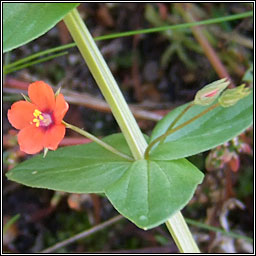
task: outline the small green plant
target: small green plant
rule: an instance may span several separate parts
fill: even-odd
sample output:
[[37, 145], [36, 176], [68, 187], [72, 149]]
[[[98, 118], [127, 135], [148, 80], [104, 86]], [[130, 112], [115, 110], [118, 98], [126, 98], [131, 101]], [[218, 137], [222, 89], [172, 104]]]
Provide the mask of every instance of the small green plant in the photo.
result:
[[[104, 96], [109, 104], [122, 132], [118, 134], [112, 134], [101, 140], [85, 131], [62, 120], [69, 107], [60, 91], [54, 93], [50, 86], [42, 82], [36, 82], [30, 85], [28, 95], [25, 100], [14, 103], [8, 114], [9, 120], [14, 127], [20, 130], [18, 140], [21, 150], [33, 155], [44, 149], [44, 155], [40, 154], [20, 164], [7, 173], [7, 177], [11, 180], [32, 187], [49, 189], [74, 193], [104, 193], [117, 211], [141, 228], [146, 229], [155, 227], [165, 222], [181, 252], [200, 252], [182, 216], [179, 211], [188, 203], [196, 189], [197, 185], [203, 181], [204, 173], [184, 158], [208, 150], [229, 140], [241, 133], [252, 124], [252, 118], [253, 100], [249, 90], [241, 86], [234, 89], [226, 89], [229, 83], [226, 79], [221, 79], [210, 84], [198, 92], [194, 101], [181, 106], [172, 111], [157, 124], [150, 137], [142, 134], [123, 97], [110, 71], [89, 32], [76, 9], [77, 4], [34, 4], [4, 3], [4, 52], [8, 51], [26, 43], [44, 33], [63, 18], [65, 23]], [[93, 140], [94, 143], [67, 147], [56, 150], [65, 133], [65, 129], [71, 129]], [[16, 26], [17, 17], [25, 22], [20, 30], [13, 31]], [[18, 34], [15, 38], [10, 35], [10, 31]], [[40, 24], [42, 13], [44, 13], [44, 22]]]

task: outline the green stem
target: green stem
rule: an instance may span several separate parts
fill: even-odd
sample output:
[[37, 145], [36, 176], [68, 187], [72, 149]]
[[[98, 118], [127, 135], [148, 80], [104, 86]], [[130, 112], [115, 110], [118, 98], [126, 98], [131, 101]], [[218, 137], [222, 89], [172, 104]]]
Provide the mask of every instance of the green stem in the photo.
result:
[[68, 44], [60, 46], [53, 48], [38, 52], [29, 56], [19, 60], [6, 65], [4, 65], [4, 69], [9, 69], [15, 66], [20, 65], [24, 63], [40, 57], [44, 55], [46, 55], [54, 52], [63, 51], [70, 48], [75, 47], [75, 43], [70, 43], [72, 44]]
[[[125, 37], [140, 34], [154, 33], [168, 30], [181, 29], [187, 28], [200, 25], [206, 25], [219, 23], [221, 22], [234, 20], [238, 19], [242, 19], [248, 17], [253, 16], [253, 11], [237, 14], [222, 17], [199, 21], [191, 23], [187, 23], [174, 25], [164, 26], [153, 28], [137, 30], [129, 31], [118, 33], [100, 36], [94, 38], [95, 41], [106, 40], [117, 38]], [[74, 47], [75, 47], [76, 43], [72, 43], [60, 46], [54, 48], [39, 52], [22, 59], [6, 65], [4, 65], [4, 69], [8, 69], [15, 66], [39, 57], [43, 55], [50, 54], [50, 53], [65, 50]]]
[[106, 63], [96, 45], [91, 35], [80, 16], [77, 10], [75, 8], [64, 17], [64, 21], [70, 32], [90, 70], [102, 92], [112, 111], [121, 129], [132, 152], [135, 159], [143, 159], [144, 151], [147, 145], [146, 141], [142, 135], [140, 130], [117, 84]]
[[233, 231], [227, 231], [221, 228], [213, 226], [211, 226], [201, 222], [186, 218], [185, 219], [188, 224], [189, 224], [206, 230], [220, 233], [226, 236], [228, 236], [237, 239], [242, 239], [247, 241], [251, 243], [253, 242], [253, 238], [247, 236], [232, 232]]
[[159, 32], [169, 30], [182, 29], [202, 25], [214, 24], [232, 20], [245, 18], [248, 17], [253, 16], [253, 11], [248, 11], [250, 12], [246, 12], [232, 15], [205, 20], [187, 23], [171, 25], [164, 26], [146, 29], [142, 29], [133, 31], [130, 31], [113, 34], [96, 37], [95, 40], [103, 40], [117, 38], [135, 35], [138, 34], [143, 34]]
[[184, 114], [194, 105], [194, 102], [191, 102], [174, 120], [170, 125], [167, 130], [171, 130]]
[[[122, 95], [120, 90], [93, 39], [79, 15], [78, 11], [74, 9], [64, 17], [64, 21], [86, 62], [101, 90], [104, 96], [109, 104], [116, 119], [136, 160], [144, 158], [144, 153], [147, 147], [147, 144], [127, 104]], [[192, 237], [187, 226], [180, 212], [178, 212], [171, 217], [165, 225], [171, 225], [173, 230], [173, 234], [176, 238], [175, 241], [180, 249], [181, 251], [198, 252], [195, 246], [190, 245]], [[183, 220], [183, 226], [179, 223], [175, 220], [178, 219]]]
[[19, 70], [30, 66], [33, 65], [48, 61], [49, 60], [59, 57], [60, 57], [67, 54], [68, 52], [66, 51], [64, 52], [63, 52], [46, 57], [33, 61], [29, 62], [30, 63], [25, 63], [21, 65], [16, 65], [12, 68], [7, 68], [4, 66], [3, 72], [4, 74], [8, 74], [12, 72], [17, 71]]
[[170, 232], [171, 233], [174, 240], [180, 251], [180, 252], [185, 253], [200, 253], [200, 251], [197, 245], [194, 240], [192, 235], [182, 215], [179, 211], [177, 214], [176, 214], [170, 219], [166, 222], [167, 227]]
[[[186, 112], [194, 105], [194, 102], [191, 102], [174, 120], [170, 125], [167, 130], [167, 131], [172, 129], [175, 125]], [[164, 139], [159, 143], [163, 143], [165, 139]]]
[[167, 130], [164, 134], [158, 137], [149, 144], [145, 152], [145, 159], [148, 159], [150, 151], [155, 144], [164, 140], [166, 137], [189, 124], [196, 120], [205, 114], [212, 110], [218, 106], [219, 106], [219, 103], [216, 103], [203, 111], [197, 115], [183, 123], [175, 128], [171, 130]]
[[77, 127], [67, 123], [64, 121], [61, 122], [68, 128], [90, 139], [104, 148], [113, 153], [119, 156], [128, 160], [133, 161], [134, 159], [127, 155], [119, 151], [113, 147], [99, 139], [93, 135]]

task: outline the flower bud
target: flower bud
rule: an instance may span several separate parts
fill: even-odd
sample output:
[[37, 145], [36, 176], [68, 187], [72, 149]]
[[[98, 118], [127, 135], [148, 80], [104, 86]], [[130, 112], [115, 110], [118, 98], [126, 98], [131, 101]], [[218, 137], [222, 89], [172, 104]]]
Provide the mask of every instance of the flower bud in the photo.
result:
[[204, 106], [209, 105], [215, 101], [215, 100], [224, 89], [229, 85], [229, 81], [226, 80], [226, 78], [223, 78], [207, 85], [197, 92], [197, 93], [194, 100], [194, 104]]
[[245, 84], [243, 84], [235, 88], [231, 89], [229, 89], [224, 92], [223, 93], [218, 100], [220, 105], [223, 107], [229, 107], [235, 104], [241, 99], [249, 95], [251, 92], [250, 88], [244, 88], [245, 86]]

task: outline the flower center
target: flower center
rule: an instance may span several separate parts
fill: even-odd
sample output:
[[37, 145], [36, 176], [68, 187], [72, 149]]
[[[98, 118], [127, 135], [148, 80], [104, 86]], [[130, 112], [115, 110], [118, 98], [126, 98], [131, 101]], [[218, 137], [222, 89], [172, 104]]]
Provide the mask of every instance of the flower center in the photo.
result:
[[35, 122], [36, 127], [47, 127], [53, 123], [52, 116], [51, 118], [51, 114], [47, 113], [43, 113], [40, 111], [36, 109], [35, 110], [33, 114], [35, 118], [33, 120], [34, 124]]

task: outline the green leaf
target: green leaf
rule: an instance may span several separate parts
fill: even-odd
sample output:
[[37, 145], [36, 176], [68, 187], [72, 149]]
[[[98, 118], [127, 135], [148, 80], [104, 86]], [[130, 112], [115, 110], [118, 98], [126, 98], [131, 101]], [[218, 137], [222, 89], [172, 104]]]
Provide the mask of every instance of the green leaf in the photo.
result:
[[[106, 150], [94, 142], [89, 144], [61, 148], [55, 151], [50, 151], [44, 159], [42, 153], [20, 164], [6, 174], [8, 179], [33, 187], [57, 190], [76, 193], [105, 193], [116, 209], [127, 218], [133, 222], [138, 226], [145, 229], [154, 227], [166, 221], [174, 213], [184, 207], [191, 198], [197, 186], [203, 180], [203, 175], [195, 166], [185, 159], [169, 161], [158, 161], [144, 160], [130, 161], [122, 158]], [[104, 138], [104, 141], [125, 154], [131, 155], [129, 148], [122, 134], [115, 134]]]
[[7, 52], [24, 44], [29, 42], [45, 33], [49, 30], [67, 14], [72, 9], [79, 5], [78, 3], [3, 3], [3, 52]]
[[[122, 175], [130, 166], [131, 162], [108, 151], [95, 143], [91, 143], [87, 144], [65, 147], [59, 149], [55, 151], [49, 151], [46, 157], [44, 159], [42, 154], [38, 155], [28, 160], [23, 162], [7, 173], [8, 179], [31, 187], [44, 188], [74, 193], [102, 193], [107, 185], [111, 184], [122, 176]], [[122, 152], [131, 155], [123, 137], [121, 134], [115, 134], [105, 138], [104, 141], [117, 148]]]
[[[250, 95], [243, 99], [233, 106], [228, 108], [218, 107], [179, 130], [169, 135], [164, 141], [164, 143], [160, 143], [151, 150], [149, 159], [154, 160], [168, 160], [177, 159], [190, 156], [213, 148], [229, 140], [238, 135], [251, 125], [253, 120], [253, 96], [252, 93]], [[171, 123], [188, 104], [185, 104], [168, 113], [155, 127], [150, 138], [150, 142], [157, 138], [166, 132]], [[209, 106], [192, 106], [177, 123], [176, 126], [179, 125], [205, 110]]]
[[107, 196], [117, 210], [127, 218], [134, 222], [138, 227], [146, 229], [152, 228], [163, 223], [168, 219], [176, 212], [182, 209], [192, 197], [197, 185], [202, 182], [203, 175], [195, 166], [185, 159], [178, 159], [180, 160], [162, 161], [138, 160], [131, 164], [129, 169], [124, 173], [122, 177], [117, 180], [105, 190]]

